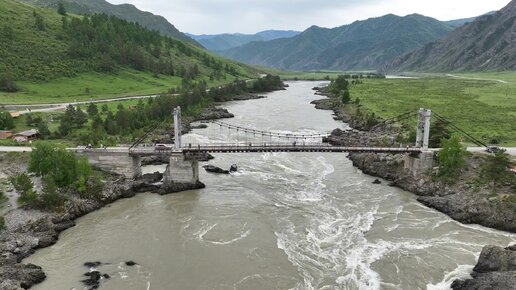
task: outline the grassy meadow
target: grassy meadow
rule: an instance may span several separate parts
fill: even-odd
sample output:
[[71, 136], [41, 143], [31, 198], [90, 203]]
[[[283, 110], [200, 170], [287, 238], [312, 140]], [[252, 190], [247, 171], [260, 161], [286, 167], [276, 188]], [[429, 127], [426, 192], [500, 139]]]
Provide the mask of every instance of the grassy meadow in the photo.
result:
[[362, 84], [351, 86], [351, 95], [353, 100], [358, 97], [363, 108], [376, 113], [379, 117], [386, 118], [393, 117], [410, 110], [415, 111], [421, 107], [428, 108], [448, 119], [467, 132], [487, 143], [497, 140], [504, 146], [516, 146], [516, 72], [498, 73], [453, 74], [453, 76], [442, 74], [426, 74], [414, 79], [364, 79]]

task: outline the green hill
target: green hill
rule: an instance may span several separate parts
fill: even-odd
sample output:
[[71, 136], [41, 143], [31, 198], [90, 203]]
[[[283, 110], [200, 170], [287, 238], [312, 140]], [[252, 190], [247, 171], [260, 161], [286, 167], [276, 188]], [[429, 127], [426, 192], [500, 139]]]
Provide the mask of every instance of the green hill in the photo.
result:
[[451, 31], [451, 27], [435, 19], [415, 14], [402, 17], [390, 14], [382, 17], [369, 19], [362, 21], [357, 21], [352, 24], [330, 29], [313, 26], [295, 37], [264, 42], [253, 42], [246, 45], [221, 52], [224, 56], [246, 63], [295, 70], [315, 70], [320, 69], [343, 70], [352, 70], [375, 69], [381, 65], [403, 54], [445, 35]]
[[167, 21], [164, 17], [152, 14], [152, 13], [139, 10], [134, 5], [128, 4], [113, 5], [104, 0], [20, 0], [22, 1], [35, 6], [53, 9], [57, 9], [59, 3], [63, 4], [67, 11], [77, 14], [86, 15], [96, 14], [97, 13], [111, 15], [129, 21], [138, 23], [151, 30], [158, 30], [164, 35], [174, 37], [178, 39], [192, 43], [196, 45], [200, 46], [197, 42], [181, 32], [173, 25]]
[[[22, 103], [39, 102], [32, 97], [46, 97], [38, 101], [47, 101], [55, 97], [54, 102], [63, 101], [59, 97], [87, 98], [101, 94], [155, 93], [159, 93], [184, 82], [203, 80], [217, 84], [237, 78], [253, 77], [255, 73], [253, 69], [212, 55], [208, 52], [194, 45], [173, 38], [162, 36], [156, 31], [151, 31], [138, 24], [105, 15], [98, 14], [87, 17], [70, 15], [65, 17], [58, 14], [56, 10], [36, 7], [13, 0], [1, 0], [0, 5], [0, 85], [4, 91], [11, 91], [7, 87], [14, 82], [21, 91], [14, 93], [0, 93], [0, 103]], [[75, 86], [84, 79], [87, 84]], [[104, 83], [111, 78], [112, 85]], [[116, 91], [109, 91], [109, 87], [113, 87]], [[97, 91], [97, 86], [104, 88]], [[121, 83], [117, 76], [123, 78]]]

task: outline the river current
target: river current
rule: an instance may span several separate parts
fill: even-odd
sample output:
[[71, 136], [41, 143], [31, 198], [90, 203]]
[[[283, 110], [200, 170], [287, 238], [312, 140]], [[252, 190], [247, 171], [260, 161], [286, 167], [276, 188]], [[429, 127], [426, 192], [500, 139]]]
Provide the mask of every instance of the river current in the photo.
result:
[[[24, 261], [42, 266], [49, 278], [33, 289], [84, 289], [80, 282], [88, 270], [82, 264], [87, 261], [100, 261], [105, 263], [97, 269], [112, 276], [102, 282], [100, 289], [348, 289], [448, 289], [454, 278], [468, 276], [483, 246], [487, 244], [506, 246], [516, 241], [515, 235], [475, 225], [463, 225], [438, 212], [417, 203], [415, 195], [393, 187], [372, 184], [373, 179], [352, 166], [344, 153], [256, 153], [252, 154], [214, 154], [217, 158], [207, 163], [226, 168], [237, 163], [240, 171], [233, 175], [214, 175], [201, 171], [200, 178], [206, 185], [205, 189], [163, 196], [150, 193], [119, 201], [77, 220], [77, 226], [63, 232], [56, 245], [39, 251]], [[287, 133], [327, 133], [336, 128], [347, 128], [345, 124], [333, 120], [330, 111], [316, 110], [309, 102], [317, 98], [310, 88], [323, 84], [319, 82], [290, 82], [288, 90], [267, 94], [267, 98], [223, 104], [237, 117], [223, 121], [240, 126]], [[196, 130], [185, 137], [185, 142], [219, 140], [233, 136], [213, 124], [207, 129]], [[137, 262], [136, 267], [124, 265], [129, 259]], [[158, 167], [149, 167], [146, 171], [153, 171]]]

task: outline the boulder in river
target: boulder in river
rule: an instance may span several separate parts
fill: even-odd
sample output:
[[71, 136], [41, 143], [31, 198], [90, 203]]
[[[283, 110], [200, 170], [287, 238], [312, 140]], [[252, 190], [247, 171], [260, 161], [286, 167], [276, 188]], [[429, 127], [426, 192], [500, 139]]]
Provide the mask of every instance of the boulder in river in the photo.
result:
[[372, 183], [373, 184], [381, 184], [382, 183], [379, 179], [375, 179]]
[[229, 174], [230, 172], [219, 167], [211, 165], [204, 165], [203, 168], [208, 172], [216, 173], [221, 174]]
[[516, 281], [516, 246], [514, 245], [505, 249], [497, 246], [485, 246], [482, 250], [477, 264], [471, 273], [472, 279], [456, 280], [452, 283], [451, 288], [455, 290], [484, 289], [511, 290], [515, 289]]

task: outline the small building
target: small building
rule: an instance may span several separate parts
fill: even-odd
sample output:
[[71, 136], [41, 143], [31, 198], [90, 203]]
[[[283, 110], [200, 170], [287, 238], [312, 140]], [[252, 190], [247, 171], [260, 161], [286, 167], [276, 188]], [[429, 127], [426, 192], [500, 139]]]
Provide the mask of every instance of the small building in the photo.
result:
[[31, 141], [38, 138], [39, 137], [39, 133], [38, 130], [34, 129], [30, 129], [32, 130], [29, 130], [17, 133], [12, 135], [11, 137], [13, 141], [20, 142], [26, 142]]
[[12, 118], [16, 118], [20, 117], [21, 113], [20, 115], [20, 112], [9, 112], [9, 114], [10, 114]]
[[0, 130], [0, 140], [3, 140], [9, 138], [13, 135], [12, 132], [13, 131], [7, 130]]

